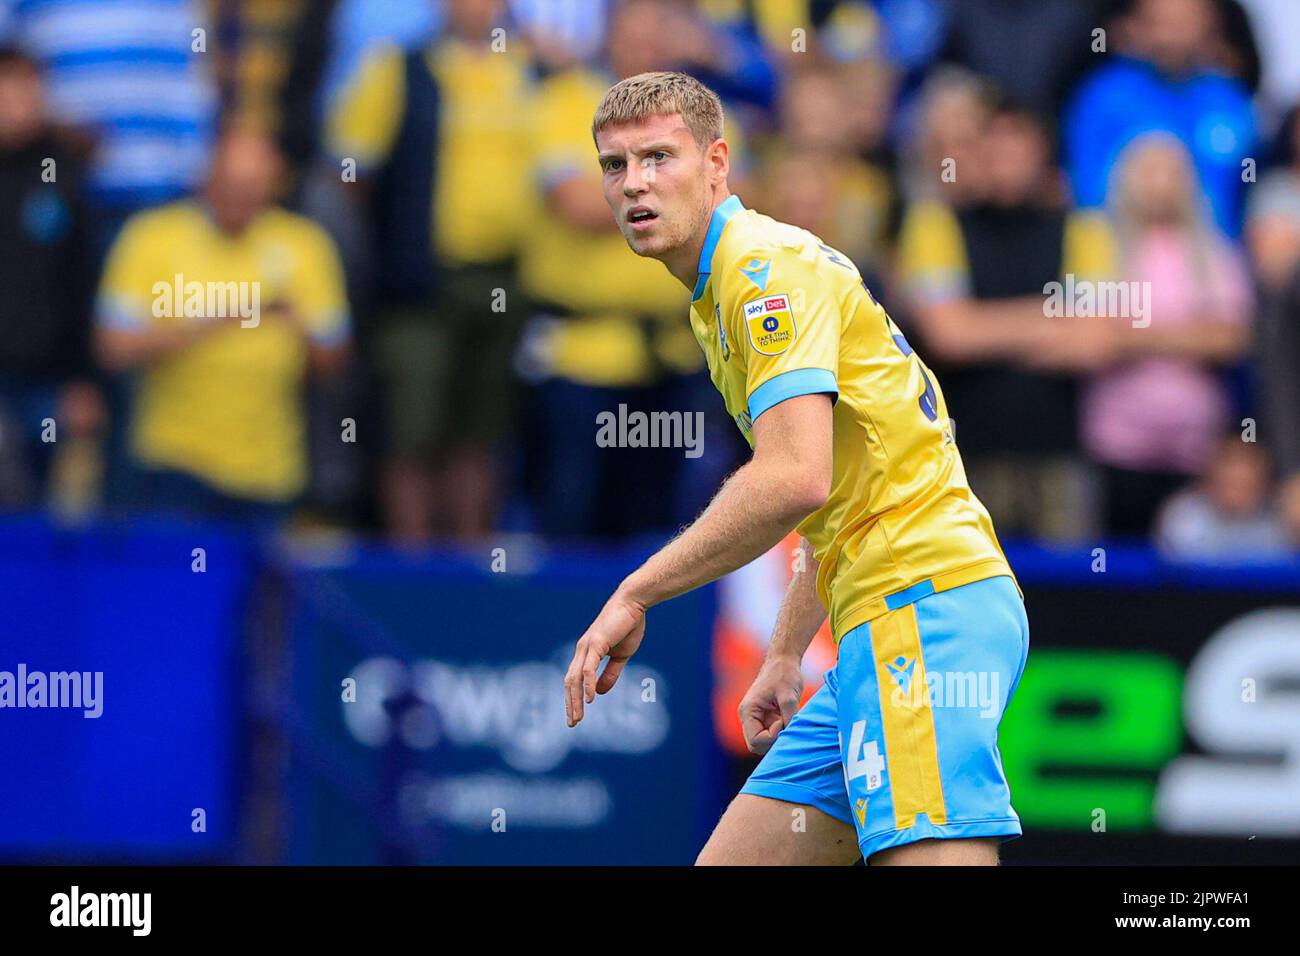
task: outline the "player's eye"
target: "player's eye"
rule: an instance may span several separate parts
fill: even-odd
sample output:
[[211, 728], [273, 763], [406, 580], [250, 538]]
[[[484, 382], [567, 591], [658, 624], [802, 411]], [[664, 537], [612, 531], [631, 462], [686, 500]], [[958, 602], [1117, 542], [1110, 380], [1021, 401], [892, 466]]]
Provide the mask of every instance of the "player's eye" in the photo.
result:
[[651, 154], [653, 159], [657, 162], [661, 162], [667, 159], [668, 155], [665, 151], [659, 150]]
[[617, 159], [610, 159], [605, 162], [604, 167], [606, 173], [615, 172], [622, 168], [622, 161]]

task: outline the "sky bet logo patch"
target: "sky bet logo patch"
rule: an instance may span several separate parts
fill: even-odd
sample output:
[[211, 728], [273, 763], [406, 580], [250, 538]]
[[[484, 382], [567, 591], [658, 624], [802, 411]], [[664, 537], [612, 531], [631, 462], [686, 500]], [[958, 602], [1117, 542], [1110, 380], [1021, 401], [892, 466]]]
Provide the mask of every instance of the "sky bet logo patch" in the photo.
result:
[[787, 294], [766, 296], [746, 303], [743, 308], [750, 342], [755, 351], [764, 355], [774, 356], [783, 353], [796, 338], [796, 329]]

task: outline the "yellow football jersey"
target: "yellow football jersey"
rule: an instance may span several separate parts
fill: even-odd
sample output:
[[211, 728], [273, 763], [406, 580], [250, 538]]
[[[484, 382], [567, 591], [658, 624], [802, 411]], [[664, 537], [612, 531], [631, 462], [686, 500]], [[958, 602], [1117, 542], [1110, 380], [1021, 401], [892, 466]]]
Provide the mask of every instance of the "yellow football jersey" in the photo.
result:
[[[261, 315], [254, 326], [232, 321], [195, 343], [153, 363], [139, 375], [130, 440], [134, 456], [143, 464], [187, 472], [228, 494], [261, 501], [286, 501], [303, 491], [308, 475], [306, 423], [301, 394], [308, 354], [300, 335], [284, 321]], [[266, 210], [237, 238], [221, 232], [200, 203], [184, 200], [140, 213], [128, 221], [111, 251], [100, 289], [96, 321], [110, 328], [133, 329], [200, 323], [212, 320], [186, 313], [183, 290], [242, 286], [263, 308], [282, 301], [294, 311], [312, 339], [323, 346], [342, 346], [351, 333], [342, 266], [332, 239], [316, 222], [281, 209]]]
[[837, 640], [854, 627], [926, 595], [1010, 572], [986, 510], [969, 488], [944, 399], [937, 382], [866, 287], [854, 265], [811, 233], [748, 210], [733, 195], [714, 210], [701, 256], [691, 310], [692, 328], [706, 355], [712, 378], [746, 439], [753, 445], [752, 422], [773, 406], [797, 395], [823, 393], [833, 397], [833, 483], [827, 503], [800, 523], [798, 531], [813, 544], [820, 567], [817, 586]]
[[[531, 85], [527, 60], [513, 49], [496, 53], [449, 37], [431, 47], [424, 56], [425, 65], [441, 96], [436, 156], [429, 159], [436, 167], [431, 236], [439, 259], [460, 265], [498, 262], [517, 254], [528, 226], [532, 183], [520, 158], [528, 153], [533, 139]], [[352, 158], [361, 171], [372, 171], [388, 158], [401, 132], [407, 100], [404, 50], [382, 43], [368, 53], [328, 114], [325, 132], [326, 150], [337, 160]]]

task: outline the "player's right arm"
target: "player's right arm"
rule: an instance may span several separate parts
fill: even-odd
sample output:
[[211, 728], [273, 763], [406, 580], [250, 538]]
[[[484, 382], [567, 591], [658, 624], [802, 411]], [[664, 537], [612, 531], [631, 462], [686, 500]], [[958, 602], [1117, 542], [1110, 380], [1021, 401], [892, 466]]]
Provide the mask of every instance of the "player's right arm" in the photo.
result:
[[801, 538], [800, 547], [803, 554], [782, 601], [764, 663], [740, 705], [739, 714], [747, 747], [755, 754], [763, 754], [770, 748], [776, 737], [790, 722], [797, 711], [803, 687], [802, 658], [813, 638], [824, 621], [827, 613], [817, 593], [816, 584], [819, 564], [808, 541]]

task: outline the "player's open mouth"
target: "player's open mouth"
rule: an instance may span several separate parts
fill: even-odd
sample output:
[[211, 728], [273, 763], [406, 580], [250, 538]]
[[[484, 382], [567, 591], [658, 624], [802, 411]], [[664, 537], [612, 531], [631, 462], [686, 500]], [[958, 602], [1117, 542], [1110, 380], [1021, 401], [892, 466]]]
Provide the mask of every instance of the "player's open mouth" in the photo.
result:
[[643, 229], [647, 227], [658, 218], [656, 214], [648, 208], [643, 206], [636, 206], [629, 210], [627, 214], [627, 221], [631, 224], [634, 229]]

